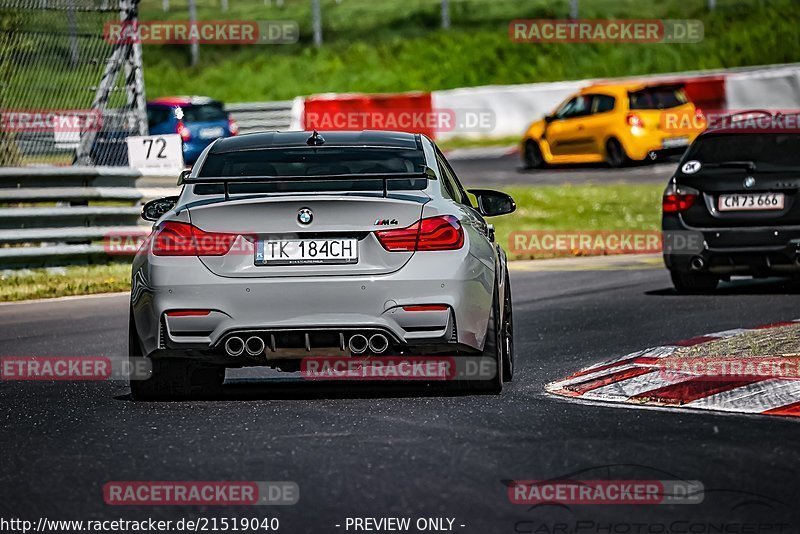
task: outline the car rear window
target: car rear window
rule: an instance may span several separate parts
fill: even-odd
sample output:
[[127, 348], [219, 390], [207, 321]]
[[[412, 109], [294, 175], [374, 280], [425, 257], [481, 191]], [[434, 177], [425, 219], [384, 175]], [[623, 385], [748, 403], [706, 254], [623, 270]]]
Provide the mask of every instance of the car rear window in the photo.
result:
[[208, 155], [199, 172], [199, 177], [300, 177], [329, 176], [353, 174], [390, 174], [422, 172], [425, 161], [423, 150], [412, 149], [335, 147], [313, 148], [284, 148], [248, 150]]
[[652, 87], [633, 92], [629, 92], [629, 108], [633, 110], [662, 109], [666, 109], [676, 107], [687, 103], [688, 100], [682, 87]]
[[172, 116], [172, 109], [168, 107], [154, 106], [149, 106], [147, 110], [148, 127], [152, 128], [163, 123], [168, 121]]
[[186, 106], [181, 108], [183, 112], [183, 118], [184, 122], [205, 122], [212, 121], [227, 120], [228, 117], [221, 104], [209, 104], [203, 105]]
[[[379, 195], [383, 193], [384, 186], [383, 180], [346, 180], [276, 181], [249, 183], [229, 183], [227, 192], [231, 195], [264, 194], [284, 194], [340, 192], [373, 192]], [[427, 178], [387, 179], [386, 188], [387, 192], [404, 191], [421, 191], [427, 187]], [[225, 191], [223, 184], [195, 184], [193, 191], [195, 195], [222, 195]]]
[[754, 134], [737, 133], [725, 135], [716, 135], [701, 137], [692, 145], [686, 157], [688, 159], [697, 160], [703, 163], [722, 163], [734, 161], [752, 161], [758, 164], [783, 167], [800, 167], [800, 134], [784, 134], [762, 133]]

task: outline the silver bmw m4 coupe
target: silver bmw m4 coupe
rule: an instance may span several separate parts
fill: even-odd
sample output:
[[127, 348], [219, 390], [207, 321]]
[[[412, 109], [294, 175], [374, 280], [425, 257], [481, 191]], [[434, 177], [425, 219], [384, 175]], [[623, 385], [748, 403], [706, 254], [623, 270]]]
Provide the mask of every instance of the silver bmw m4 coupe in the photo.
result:
[[501, 192], [477, 189], [467, 194], [441, 151], [426, 136], [386, 131], [322, 132], [262, 132], [218, 140], [206, 148], [191, 171], [181, 176], [181, 195], [152, 201], [143, 206], [143, 217], [156, 223], [133, 263], [129, 332], [130, 356], [150, 358], [153, 372], [147, 380], [130, 381], [134, 399], [212, 396], [220, 392], [226, 368], [265, 366], [296, 373], [303, 358], [334, 355], [343, 358], [420, 358], [439, 355], [492, 360], [493, 372], [467, 385], [498, 393], [514, 373], [512, 304], [506, 257], [485, 217], [514, 212], [514, 199]]

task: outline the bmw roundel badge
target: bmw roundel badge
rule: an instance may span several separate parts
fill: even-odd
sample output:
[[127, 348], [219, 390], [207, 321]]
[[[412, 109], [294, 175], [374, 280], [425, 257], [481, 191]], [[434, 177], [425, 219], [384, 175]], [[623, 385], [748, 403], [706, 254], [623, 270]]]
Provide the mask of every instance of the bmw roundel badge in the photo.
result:
[[297, 219], [300, 224], [306, 225], [310, 224], [313, 220], [313, 212], [307, 208], [303, 208], [298, 211]]

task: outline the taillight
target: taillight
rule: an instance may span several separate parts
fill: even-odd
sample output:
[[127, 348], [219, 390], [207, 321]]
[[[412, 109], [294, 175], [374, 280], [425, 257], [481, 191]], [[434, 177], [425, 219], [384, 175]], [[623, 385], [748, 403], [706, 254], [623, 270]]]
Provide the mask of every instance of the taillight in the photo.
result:
[[187, 142], [191, 139], [191, 133], [182, 121], [178, 120], [176, 127], [176, 131], [181, 137], [182, 141]]
[[629, 126], [634, 127], [643, 128], [644, 124], [640, 116], [634, 113], [629, 113], [626, 118], [626, 121]]
[[232, 119], [229, 119], [228, 122], [229, 131], [231, 136], [234, 136], [238, 135], [239, 131], [239, 127], [236, 121]]
[[176, 317], [199, 316], [207, 316], [212, 312], [208, 309], [183, 309], [181, 310], [171, 310], [166, 312], [166, 315], [170, 317]]
[[447, 305], [405, 305], [407, 306], [402, 306], [403, 310], [409, 312], [437, 311], [446, 311], [449, 309]]
[[662, 207], [663, 213], [679, 213], [688, 210], [695, 202], [699, 195], [699, 191], [691, 188], [677, 187], [673, 184], [670, 184], [665, 191], [662, 200]]
[[455, 250], [461, 248], [464, 243], [464, 234], [462, 226], [455, 216], [446, 215], [422, 219], [405, 228], [379, 231], [375, 232], [377, 238], [383, 247], [388, 251], [426, 251]]
[[156, 231], [153, 239], [152, 250], [154, 255], [161, 256], [221, 256], [229, 252], [238, 235], [236, 234], [206, 232], [188, 223], [168, 221], [161, 224]]

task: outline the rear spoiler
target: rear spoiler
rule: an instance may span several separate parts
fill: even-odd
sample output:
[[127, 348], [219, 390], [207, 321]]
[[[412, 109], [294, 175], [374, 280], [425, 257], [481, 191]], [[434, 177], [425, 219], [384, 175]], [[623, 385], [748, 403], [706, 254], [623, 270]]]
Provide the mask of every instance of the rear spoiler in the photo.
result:
[[414, 173], [394, 173], [390, 174], [378, 173], [345, 174], [329, 175], [301, 176], [242, 176], [220, 177], [206, 177], [190, 176], [190, 171], [182, 171], [177, 185], [190, 184], [223, 184], [224, 188], [225, 198], [229, 199], [229, 183], [258, 183], [291, 181], [296, 182], [308, 182], [345, 180], [350, 181], [365, 181], [379, 179], [383, 180], [383, 196], [388, 197], [388, 180], [419, 179], [436, 180], [437, 176], [432, 168], [425, 166], [422, 171]]

